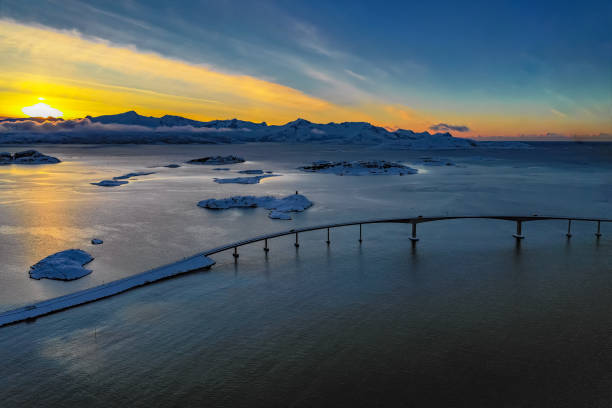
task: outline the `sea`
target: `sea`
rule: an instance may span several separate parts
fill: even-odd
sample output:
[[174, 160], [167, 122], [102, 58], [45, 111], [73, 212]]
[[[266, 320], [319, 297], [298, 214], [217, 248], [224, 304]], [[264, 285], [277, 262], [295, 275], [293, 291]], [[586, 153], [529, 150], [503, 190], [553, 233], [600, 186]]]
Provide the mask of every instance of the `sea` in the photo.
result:
[[[331, 229], [329, 246], [325, 230], [301, 233], [299, 249], [291, 236], [269, 240], [269, 253], [258, 243], [240, 248], [237, 260], [230, 251], [211, 256], [217, 262], [210, 270], [191, 273], [31, 321], [0, 328], [0, 407], [216, 406], [231, 407], [394, 406], [503, 407], [606, 407], [612, 404], [612, 225], [604, 222], [598, 239], [594, 222], [572, 222], [572, 238], [566, 237], [567, 221], [536, 221], [523, 224], [525, 239], [517, 243], [513, 221], [467, 219], [418, 224], [416, 245], [410, 241], [410, 224], [364, 224], [360, 243], [358, 226]], [[0, 150], [13, 152], [32, 148], [62, 160], [60, 164], [0, 167], [0, 312], [126, 277], [231, 242], [291, 228], [382, 218], [469, 215], [542, 215], [612, 219], [612, 144], [540, 142], [527, 149], [389, 150], [367, 146], [257, 143], [230, 145], [62, 145], [2, 146]], [[264, 208], [209, 210], [196, 206], [200, 200], [245, 195], [286, 196], [300, 192], [315, 204], [288, 221], [270, 219]], [[29, 267], [48, 255], [70, 248], [86, 250], [96, 259], [86, 266], [94, 272], [74, 282], [29, 279]], [[345, 176], [304, 172], [297, 168], [318, 160], [390, 160], [418, 169], [418, 174], [399, 176]], [[257, 169], [281, 175], [261, 180], [260, 184], [217, 184], [213, 179], [245, 176], [237, 171]], [[230, 154], [245, 157], [245, 163], [213, 166], [185, 164], [192, 158]], [[155, 172], [118, 187], [99, 187], [90, 183], [137, 171]], [[104, 240], [102, 245], [91, 245], [93, 237]], [[444, 164], [431, 166], [430, 158]]]

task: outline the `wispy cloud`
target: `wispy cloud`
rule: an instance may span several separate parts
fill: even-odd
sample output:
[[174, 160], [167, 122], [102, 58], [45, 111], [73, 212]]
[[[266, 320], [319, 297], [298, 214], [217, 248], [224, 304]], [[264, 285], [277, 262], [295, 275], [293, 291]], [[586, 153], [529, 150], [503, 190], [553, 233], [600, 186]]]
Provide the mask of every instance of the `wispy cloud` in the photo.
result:
[[289, 18], [289, 20], [296, 33], [295, 37], [298, 44], [299, 44], [305, 48], [327, 57], [337, 59], [346, 57], [347, 54], [339, 50], [333, 48], [328, 45], [327, 41], [324, 40], [318, 28], [315, 26], [304, 21], [293, 18]]
[[345, 69], [344, 71], [351, 76], [358, 79], [362, 81], [366, 81], [367, 79], [368, 78], [364, 76], [356, 73], [352, 71], [349, 69]]
[[561, 118], [566, 118], [567, 116], [566, 114], [558, 110], [553, 108], [549, 108], [551, 113], [552, 113], [557, 116]]

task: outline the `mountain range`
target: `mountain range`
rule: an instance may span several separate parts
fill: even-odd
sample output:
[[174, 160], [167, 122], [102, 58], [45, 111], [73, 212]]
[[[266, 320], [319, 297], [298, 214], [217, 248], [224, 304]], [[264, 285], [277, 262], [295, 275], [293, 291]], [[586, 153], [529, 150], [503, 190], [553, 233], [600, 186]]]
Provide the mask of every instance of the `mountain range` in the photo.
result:
[[0, 143], [84, 143], [88, 144], [109, 143], [139, 143], [143, 144], [164, 143], [235, 143], [258, 142], [297, 143], [322, 143], [375, 145], [413, 149], [447, 149], [485, 147], [524, 147], [524, 144], [513, 142], [477, 142], [470, 139], [453, 137], [449, 132], [441, 133], [417, 132], [401, 129], [393, 131], [365, 122], [351, 122], [319, 124], [301, 118], [283, 125], [270, 125], [235, 119], [227, 120], [200, 121], [172, 115], [157, 117], [139, 115], [133, 110], [118, 114], [67, 120], [35, 118], [0, 120]]

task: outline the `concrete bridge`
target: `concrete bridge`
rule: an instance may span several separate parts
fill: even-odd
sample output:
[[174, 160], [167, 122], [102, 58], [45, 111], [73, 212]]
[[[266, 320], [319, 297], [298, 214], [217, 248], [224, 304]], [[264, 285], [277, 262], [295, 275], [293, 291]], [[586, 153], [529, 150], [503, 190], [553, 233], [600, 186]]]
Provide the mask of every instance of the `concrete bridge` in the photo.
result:
[[567, 231], [566, 235], [568, 239], [572, 237], [572, 222], [586, 222], [593, 223], [596, 240], [601, 237], [601, 223], [611, 223], [612, 219], [604, 218], [597, 218], [542, 216], [536, 214], [527, 216], [515, 215], [488, 215], [440, 216], [432, 217], [420, 216], [409, 218], [375, 219], [323, 225], [288, 230], [259, 236], [231, 243], [207, 250], [177, 262], [153, 269], [142, 273], [70, 294], [43, 301], [34, 304], [0, 313], [0, 327], [26, 320], [32, 320], [38, 317], [115, 295], [140, 286], [187, 273], [210, 268], [215, 262], [209, 256], [232, 249], [234, 258], [239, 258], [238, 248], [263, 241], [263, 251], [269, 252], [268, 240], [288, 236], [295, 236], [294, 246], [299, 248], [299, 236], [303, 233], [320, 230], [326, 230], [327, 234], [326, 244], [330, 245], [330, 230], [338, 228], [352, 226], [359, 226], [359, 243], [363, 240], [362, 225], [388, 223], [411, 224], [411, 231], [408, 238], [414, 246], [419, 239], [417, 235], [417, 225], [423, 223], [448, 220], [467, 219], [481, 219], [509, 221], [515, 223], [516, 229], [512, 236], [518, 241], [524, 239], [522, 228], [523, 223], [536, 221], [557, 220], [567, 221]]

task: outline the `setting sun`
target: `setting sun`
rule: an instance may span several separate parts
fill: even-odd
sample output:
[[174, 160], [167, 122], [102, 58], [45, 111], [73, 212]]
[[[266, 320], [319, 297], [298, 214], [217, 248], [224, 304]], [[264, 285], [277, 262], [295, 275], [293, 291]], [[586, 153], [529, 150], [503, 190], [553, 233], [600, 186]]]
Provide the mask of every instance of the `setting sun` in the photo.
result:
[[[40, 102], [32, 106], [23, 107], [22, 110], [23, 113], [31, 117], [42, 117], [44, 118], [49, 117], [53, 117], [55, 118], [63, 116], [63, 112], [50, 106], [45, 103]], [[37, 98], [40, 100], [44, 100], [44, 98]]]

